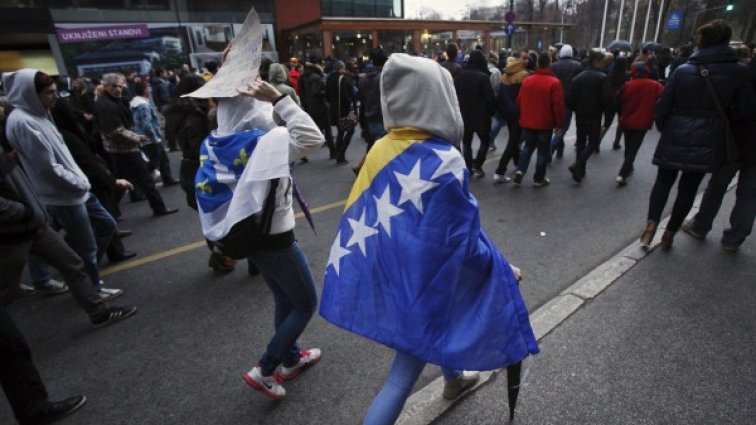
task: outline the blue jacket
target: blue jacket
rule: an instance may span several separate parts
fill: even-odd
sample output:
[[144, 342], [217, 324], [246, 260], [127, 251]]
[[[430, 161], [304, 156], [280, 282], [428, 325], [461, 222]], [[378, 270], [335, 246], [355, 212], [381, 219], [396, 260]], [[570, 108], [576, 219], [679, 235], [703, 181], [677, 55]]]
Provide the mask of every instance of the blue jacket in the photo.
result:
[[137, 96], [130, 103], [130, 108], [133, 119], [133, 130], [135, 133], [149, 137], [148, 141], [143, 142], [144, 145], [162, 141], [158, 117], [147, 99]]
[[745, 65], [739, 64], [737, 56], [733, 50], [727, 46], [716, 46], [695, 51], [686, 64], [679, 66], [670, 77], [659, 101], [656, 106], [656, 124], [662, 134], [652, 162], [659, 167], [689, 172], [713, 172], [724, 163], [727, 149], [724, 132], [724, 123], [720, 116], [705, 80], [701, 75], [699, 67], [704, 67], [709, 70], [710, 79], [718, 96], [719, 102], [732, 118], [747, 116], [749, 112], [753, 94], [749, 83]]

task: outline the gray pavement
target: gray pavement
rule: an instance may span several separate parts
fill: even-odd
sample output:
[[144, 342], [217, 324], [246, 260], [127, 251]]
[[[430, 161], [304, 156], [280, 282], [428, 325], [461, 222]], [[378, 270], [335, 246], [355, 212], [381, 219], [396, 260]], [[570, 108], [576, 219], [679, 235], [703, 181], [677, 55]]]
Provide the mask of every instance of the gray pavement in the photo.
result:
[[[589, 303], [540, 341], [542, 353], [529, 362], [530, 374], [521, 394], [515, 424], [753, 424], [756, 416], [756, 328], [756, 242], [748, 240], [735, 255], [721, 249], [719, 242], [726, 213], [704, 243], [684, 234], [678, 235], [670, 252], [654, 251], [594, 300]], [[479, 424], [502, 424], [507, 416], [506, 397], [506, 380], [503, 375], [470, 396], [432, 424], [437, 425], [470, 423]], [[730, 212], [734, 195], [730, 192], [723, 207], [723, 212]]]
[[[247, 277], [244, 264], [228, 275], [215, 275], [207, 266], [207, 252], [202, 246], [169, 256], [170, 251], [202, 240], [196, 213], [185, 206], [181, 190], [177, 186], [159, 189], [169, 205], [182, 207], [178, 215], [154, 219], [146, 203], [124, 204], [124, 226], [134, 229], [134, 235], [124, 241], [140, 255], [123, 270], [105, 274], [105, 282], [128, 292], [119, 302], [139, 305], [139, 313], [132, 319], [98, 331], [89, 330], [86, 319], [69, 296], [49, 298], [32, 297], [19, 301], [10, 309], [28, 339], [41, 372], [54, 398], [82, 392], [91, 400], [85, 408], [61, 424], [271, 424], [307, 422], [317, 424], [358, 424], [384, 380], [393, 354], [385, 347], [335, 328], [317, 316], [302, 337], [303, 346], [318, 346], [324, 350], [323, 362], [287, 386], [287, 400], [276, 404], [248, 388], [239, 376], [257, 361], [272, 331], [272, 297], [261, 279]], [[605, 139], [603, 151], [588, 162], [588, 175], [581, 185], [574, 185], [566, 168], [574, 158], [571, 138], [563, 161], [556, 160], [547, 173], [553, 184], [540, 190], [532, 187], [532, 167], [522, 186], [492, 184], [491, 178], [507, 135], [504, 130], [497, 140], [499, 150], [490, 154], [486, 179], [470, 183], [480, 202], [482, 225], [511, 262], [523, 268], [527, 281], [522, 291], [532, 312], [636, 239], [645, 221], [648, 196], [657, 169], [649, 163], [659, 133], [650, 132], [636, 162], [636, 171], [627, 187], [617, 188], [613, 181], [622, 159], [622, 151], [611, 151]], [[311, 156], [311, 162], [293, 169], [300, 188], [314, 209], [318, 235], [311, 233], [303, 219], [297, 220], [297, 236], [308, 255], [319, 292], [322, 287], [323, 272], [341, 209], [334, 204], [345, 199], [354, 180], [350, 168], [333, 165], [324, 149]], [[493, 383], [458, 404], [449, 415], [498, 410], [503, 393], [495, 389]], [[523, 391], [521, 413], [543, 393], [535, 388], [538, 369], [533, 370], [533, 384]], [[563, 356], [561, 345], [549, 346], [549, 335], [535, 364], [547, 363], [547, 356]], [[364, 144], [356, 135], [347, 157], [355, 163], [364, 151]], [[440, 375], [438, 368], [427, 367], [416, 387], [421, 388]], [[0, 398], [0, 423], [12, 423], [4, 398]], [[485, 423], [485, 417], [472, 421], [451, 416], [440, 419], [444, 423]], [[497, 394], [481, 408], [476, 401], [490, 392]], [[723, 261], [715, 256], [696, 263], [702, 267]], [[740, 264], [729, 271], [745, 277], [748, 269]], [[571, 398], [564, 394], [546, 403], [570, 403]], [[754, 258], [750, 248], [733, 258]], [[166, 258], [140, 264], [147, 257], [160, 254]], [[622, 346], [613, 354], [622, 356], [629, 346]], [[177, 171], [177, 154], [170, 154]], [[589, 375], [584, 384], [593, 387]]]

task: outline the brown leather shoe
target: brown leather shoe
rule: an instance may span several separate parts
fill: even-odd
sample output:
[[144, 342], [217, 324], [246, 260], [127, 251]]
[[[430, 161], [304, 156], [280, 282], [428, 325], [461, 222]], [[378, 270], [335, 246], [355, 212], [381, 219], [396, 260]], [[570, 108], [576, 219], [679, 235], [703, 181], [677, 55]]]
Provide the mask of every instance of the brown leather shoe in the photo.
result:
[[668, 230], [665, 230], [662, 236], [660, 244], [663, 251], [668, 251], [670, 250], [672, 246], [675, 233]]
[[652, 220], [649, 220], [640, 238], [640, 243], [642, 248], [649, 249], [652, 242], [658, 226], [656, 222]]

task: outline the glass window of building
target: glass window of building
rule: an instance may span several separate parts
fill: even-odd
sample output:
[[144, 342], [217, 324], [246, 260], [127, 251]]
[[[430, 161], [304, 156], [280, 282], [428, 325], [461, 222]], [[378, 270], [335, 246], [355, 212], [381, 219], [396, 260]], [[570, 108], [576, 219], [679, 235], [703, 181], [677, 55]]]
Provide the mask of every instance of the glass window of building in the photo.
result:
[[324, 16], [343, 17], [370, 17], [393, 18], [399, 18], [403, 17], [403, 0], [321, 0], [321, 9]]

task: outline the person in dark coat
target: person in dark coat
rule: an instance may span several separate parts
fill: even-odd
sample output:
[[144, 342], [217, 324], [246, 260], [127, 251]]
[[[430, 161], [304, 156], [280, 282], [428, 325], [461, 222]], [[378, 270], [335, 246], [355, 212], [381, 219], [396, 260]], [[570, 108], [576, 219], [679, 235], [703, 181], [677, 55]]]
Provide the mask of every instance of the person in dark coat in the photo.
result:
[[310, 61], [306, 62], [304, 69], [299, 81], [299, 91], [302, 107], [310, 116], [324, 135], [331, 159], [336, 159], [336, 152], [329, 117], [329, 107], [326, 100], [324, 76], [324, 59], [318, 54], [311, 54]]
[[[490, 75], [485, 57], [481, 51], [475, 50], [470, 53], [470, 57], [467, 68], [463, 69], [454, 80], [461, 113], [464, 121], [463, 154], [466, 164], [472, 175], [477, 178], [482, 178], [485, 174], [482, 170], [490, 145], [491, 118], [496, 110], [495, 96], [490, 81]], [[472, 140], [474, 134], [477, 134], [481, 142], [475, 160], [472, 154]]]
[[457, 44], [453, 43], [449, 43], [446, 48], [445, 55], [445, 60], [441, 62], [441, 66], [450, 72], [452, 76], [452, 78], [456, 78], [462, 69], [460, 65], [456, 61], [459, 50]]
[[567, 96], [567, 104], [576, 114], [576, 128], [577, 132], [576, 139], [577, 150], [575, 163], [568, 168], [575, 182], [581, 182], [585, 175], [586, 164], [591, 155], [597, 150], [600, 142], [601, 120], [603, 112], [609, 107], [612, 97], [607, 76], [602, 70], [604, 63], [604, 53], [592, 51], [589, 57], [589, 67], [573, 79], [570, 92]]
[[357, 108], [356, 86], [351, 74], [346, 68], [345, 63], [337, 59], [332, 66], [332, 72], [328, 77], [326, 81], [326, 97], [330, 106], [330, 125], [338, 127], [336, 142], [336, 160], [338, 165], [343, 165], [347, 164], [345, 154], [355, 130], [354, 126], [350, 128], [345, 128], [339, 125], [339, 120], [351, 116], [356, 120]]
[[527, 65], [529, 58], [527, 50], [521, 50], [516, 57], [509, 57], [501, 79], [497, 96], [498, 112], [507, 125], [509, 135], [507, 145], [501, 157], [493, 178], [495, 183], [506, 183], [512, 180], [506, 175], [507, 167], [510, 160], [516, 168], [519, 160], [523, 129], [519, 125], [520, 111], [517, 101], [522, 82], [529, 74], [527, 70]]
[[[609, 88], [612, 96], [609, 104], [604, 113], [604, 123], [601, 129], [601, 139], [602, 141], [616, 115], [620, 114], [620, 104], [619, 93], [624, 84], [629, 80], [628, 65], [628, 59], [622, 56], [618, 56], [615, 60], [612, 68], [608, 75]], [[620, 142], [622, 135], [622, 129], [618, 118], [618, 124], [616, 128], [615, 135], [612, 147], [615, 151], [621, 148]], [[649, 70], [646, 66], [644, 69]], [[594, 153], [598, 153], [597, 149]]]
[[[719, 210], [728, 187], [733, 178], [738, 174], [738, 178], [735, 204], [730, 215], [730, 227], [723, 232], [721, 243], [724, 249], [734, 253], [751, 233], [756, 219], [756, 142], [756, 98], [751, 103], [751, 111], [747, 118], [733, 120], [732, 125], [733, 135], [738, 143], [738, 160], [726, 163], [711, 175], [698, 212], [693, 219], [686, 221], [681, 228], [687, 233], [698, 239], [704, 239], [713, 226], [713, 221]], [[752, 53], [748, 47], [741, 47], [738, 51], [741, 63], [748, 65], [753, 64]], [[756, 73], [749, 73], [749, 82], [756, 96]]]
[[[564, 96], [567, 96], [570, 92], [572, 79], [578, 75], [583, 69], [582, 63], [574, 57], [572, 45], [566, 44], [559, 50], [559, 60], [552, 64], [551, 69], [554, 74], [561, 82]], [[559, 160], [563, 157], [564, 147], [564, 136], [569, 129], [572, 120], [573, 112], [568, 106], [565, 106], [565, 112], [564, 127], [561, 133], [552, 137], [551, 142], [552, 154], [556, 152], [556, 156]]]
[[[724, 20], [715, 20], [699, 28], [696, 32], [697, 51], [692, 54], [688, 62], [677, 69], [668, 80], [660, 100], [656, 106], [656, 123], [661, 135], [652, 163], [658, 166], [658, 174], [650, 197], [646, 228], [641, 237], [641, 246], [650, 246], [672, 187], [681, 173], [678, 191], [670, 219], [661, 240], [662, 250], [671, 249], [674, 236], [691, 208], [699, 186], [706, 173], [714, 172], [725, 163], [729, 151], [725, 125], [716, 105], [717, 100], [725, 111], [731, 110], [735, 117], [747, 116], [753, 99], [752, 89], [748, 81], [748, 71], [744, 65], [738, 63], [737, 54], [728, 46], [732, 32], [731, 27]], [[706, 74], [717, 96], [715, 101], [705, 79]]]

